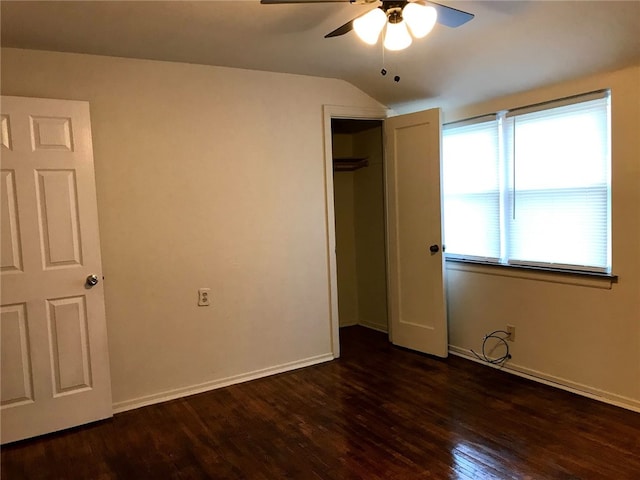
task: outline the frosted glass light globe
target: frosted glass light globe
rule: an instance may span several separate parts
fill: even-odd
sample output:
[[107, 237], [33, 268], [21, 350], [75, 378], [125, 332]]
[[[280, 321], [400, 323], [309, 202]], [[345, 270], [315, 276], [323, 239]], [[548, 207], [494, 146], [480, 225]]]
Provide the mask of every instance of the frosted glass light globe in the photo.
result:
[[412, 39], [410, 34], [404, 21], [401, 21], [397, 23], [388, 23], [387, 25], [384, 42], [384, 47], [389, 50], [395, 51], [404, 49], [411, 45]]
[[402, 11], [402, 15], [410, 30], [412, 35], [416, 38], [422, 38], [428, 34], [433, 28], [437, 19], [437, 12], [435, 8], [431, 6], [427, 6], [417, 3], [408, 3]]
[[372, 45], [376, 44], [387, 19], [386, 15], [381, 8], [375, 8], [353, 21], [353, 27], [357, 35], [366, 43]]

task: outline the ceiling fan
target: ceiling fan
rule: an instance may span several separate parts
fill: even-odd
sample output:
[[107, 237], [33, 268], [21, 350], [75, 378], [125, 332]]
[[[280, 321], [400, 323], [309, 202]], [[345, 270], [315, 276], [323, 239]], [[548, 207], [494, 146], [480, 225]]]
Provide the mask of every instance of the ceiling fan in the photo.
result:
[[327, 34], [325, 38], [340, 36], [354, 30], [363, 41], [369, 44], [375, 44], [385, 28], [384, 45], [388, 50], [401, 50], [409, 46], [412, 42], [412, 38], [422, 38], [430, 32], [436, 22], [452, 28], [461, 26], [474, 18], [473, 14], [450, 7], [429, 1], [384, 0], [261, 0], [262, 4], [326, 3], [333, 2], [338, 2], [362, 5], [376, 5], [376, 7], [357, 17]]

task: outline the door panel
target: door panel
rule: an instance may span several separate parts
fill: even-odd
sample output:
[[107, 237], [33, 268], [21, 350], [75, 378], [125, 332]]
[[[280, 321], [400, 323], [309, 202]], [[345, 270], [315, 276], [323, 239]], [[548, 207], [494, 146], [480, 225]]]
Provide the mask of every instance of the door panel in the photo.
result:
[[2, 360], [1, 369], [2, 379], [1, 402], [2, 406], [33, 401], [32, 384], [33, 380], [29, 350], [30, 350], [26, 315], [26, 304], [22, 304], [2, 306], [0, 317], [2, 324]]
[[41, 249], [43, 253], [43, 263], [46, 269], [68, 266], [82, 265], [78, 222], [78, 214], [76, 202], [76, 179], [74, 170], [38, 170], [37, 175], [37, 183], [38, 213], [41, 243]]
[[49, 341], [51, 348], [54, 381], [54, 396], [65, 394], [80, 389], [91, 387], [91, 373], [89, 359], [87, 329], [87, 319], [85, 303], [85, 297], [79, 297], [48, 300], [48, 331], [50, 336]]
[[71, 119], [62, 117], [35, 117], [31, 116], [31, 140], [33, 150], [50, 150], [73, 151], [72, 145], [71, 126]]
[[[446, 358], [448, 351], [446, 306], [444, 294], [444, 269], [441, 245], [440, 152], [440, 109], [435, 109], [418, 113], [388, 118], [385, 123], [386, 142], [386, 159], [388, 246], [391, 340], [393, 344]], [[439, 252], [430, 252], [430, 245], [438, 245]]]
[[1, 170], [2, 197], [1, 206], [1, 225], [0, 232], [1, 254], [1, 272], [22, 271], [21, 250], [21, 244], [19, 239], [18, 222], [17, 202], [14, 171]]
[[8, 97], [2, 97], [2, 180], [1, 184], [2, 246], [0, 346], [2, 350], [1, 408], [2, 426], [2, 444], [108, 417], [112, 414], [103, 286], [101, 282], [91, 288], [85, 285], [87, 276], [95, 274], [102, 279], [96, 198], [88, 104], [84, 102]]
[[0, 118], [0, 146], [3, 152], [6, 150], [11, 150], [11, 146], [10, 123], [9, 116], [1, 113]]

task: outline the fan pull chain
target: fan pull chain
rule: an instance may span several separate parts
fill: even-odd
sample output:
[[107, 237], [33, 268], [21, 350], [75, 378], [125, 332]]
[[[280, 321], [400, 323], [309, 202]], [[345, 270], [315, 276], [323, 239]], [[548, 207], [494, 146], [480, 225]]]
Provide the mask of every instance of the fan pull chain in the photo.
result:
[[[382, 76], [386, 76], [388, 72], [386, 68], [385, 67], [385, 48], [383, 43], [381, 41], [381, 45], [382, 53], [381, 51], [382, 63], [382, 67], [380, 71], [380, 72]], [[400, 77], [399, 75], [395, 75], [393, 79], [396, 83], [400, 81]], [[395, 69], [395, 64], [394, 67]]]

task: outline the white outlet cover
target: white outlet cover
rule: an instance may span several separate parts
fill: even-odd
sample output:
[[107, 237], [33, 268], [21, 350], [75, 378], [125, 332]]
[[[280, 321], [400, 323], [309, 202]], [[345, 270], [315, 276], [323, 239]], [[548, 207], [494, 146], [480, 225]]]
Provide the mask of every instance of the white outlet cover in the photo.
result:
[[209, 306], [210, 304], [210, 288], [202, 288], [198, 289], [198, 306]]

